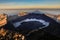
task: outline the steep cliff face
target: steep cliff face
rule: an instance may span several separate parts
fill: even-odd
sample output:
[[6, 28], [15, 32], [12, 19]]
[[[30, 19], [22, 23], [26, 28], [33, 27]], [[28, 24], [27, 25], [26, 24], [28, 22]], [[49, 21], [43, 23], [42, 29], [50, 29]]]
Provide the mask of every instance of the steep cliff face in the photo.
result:
[[60, 24], [60, 15], [57, 15], [57, 20]]
[[60, 14], [58, 15], [47, 14], [49, 13], [45, 14], [47, 16], [54, 19], [55, 20], [59, 23], [60, 23]]
[[23, 16], [29, 14], [27, 12], [23, 11], [19, 13], [18, 16]]
[[6, 24], [7, 24], [7, 15], [3, 14], [0, 14], [0, 26], [2, 26]]

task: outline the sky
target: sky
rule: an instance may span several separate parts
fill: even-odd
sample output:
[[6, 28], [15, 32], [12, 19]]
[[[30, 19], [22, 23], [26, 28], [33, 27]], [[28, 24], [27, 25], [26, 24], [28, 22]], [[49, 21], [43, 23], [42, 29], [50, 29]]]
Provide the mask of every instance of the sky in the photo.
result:
[[60, 8], [60, 0], [0, 0], [0, 9], [13, 9], [26, 8]]

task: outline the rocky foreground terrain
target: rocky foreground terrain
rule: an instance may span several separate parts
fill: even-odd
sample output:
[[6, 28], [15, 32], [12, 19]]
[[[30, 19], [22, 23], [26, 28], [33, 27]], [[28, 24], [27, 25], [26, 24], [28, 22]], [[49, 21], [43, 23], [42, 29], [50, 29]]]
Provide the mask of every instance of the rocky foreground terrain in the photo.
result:
[[18, 32], [12, 31], [5, 29], [4, 28], [4, 27], [7, 23], [7, 16], [4, 14], [0, 14], [0, 40], [25, 40], [25, 36]]
[[0, 30], [0, 40], [25, 40], [24, 36], [21, 34], [17, 32], [6, 30], [2, 28]]
[[[22, 34], [20, 33], [15, 31], [6, 30], [6, 29], [4, 29], [4, 27], [1, 24], [3, 23], [4, 26], [7, 23], [7, 21], [3, 22], [5, 19], [1, 21], [1, 20], [0, 20], [0, 24], [1, 26], [0, 26], [0, 40], [60, 40], [60, 38], [59, 37], [57, 37], [47, 32], [43, 31], [43, 30], [36, 31], [32, 33], [29, 36], [26, 36], [26, 38], [25, 38], [25, 35]], [[60, 20], [59, 18], [60, 18], [60, 16], [53, 16], [51, 15], [50, 14], [49, 15], [47, 14], [47, 16], [48, 16], [54, 19], [59, 19]], [[11, 17], [11, 21], [13, 16]], [[56, 17], [58, 17], [56, 18]], [[0, 18], [0, 19], [2, 19]], [[18, 16], [17, 16], [18, 17]], [[3, 18], [3, 17], [2, 17]], [[1, 22], [2, 22], [2, 23]]]

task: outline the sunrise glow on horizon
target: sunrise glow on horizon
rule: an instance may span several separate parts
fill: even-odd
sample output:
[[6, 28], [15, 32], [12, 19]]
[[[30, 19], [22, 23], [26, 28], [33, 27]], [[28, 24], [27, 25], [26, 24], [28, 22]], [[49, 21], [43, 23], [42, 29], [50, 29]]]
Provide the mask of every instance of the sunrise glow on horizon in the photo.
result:
[[0, 0], [0, 9], [14, 9], [27, 8], [60, 8], [60, 0]]

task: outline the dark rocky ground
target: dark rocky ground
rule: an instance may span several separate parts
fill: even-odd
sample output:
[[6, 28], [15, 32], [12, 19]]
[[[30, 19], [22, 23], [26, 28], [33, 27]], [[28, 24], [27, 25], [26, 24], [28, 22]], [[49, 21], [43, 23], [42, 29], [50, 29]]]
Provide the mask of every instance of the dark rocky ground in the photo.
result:
[[30, 40], [60, 40], [60, 37], [58, 37], [49, 33], [42, 31], [44, 30], [40, 30], [35, 32], [34, 32], [30, 34], [27, 38]]

